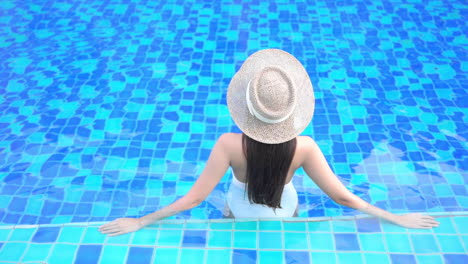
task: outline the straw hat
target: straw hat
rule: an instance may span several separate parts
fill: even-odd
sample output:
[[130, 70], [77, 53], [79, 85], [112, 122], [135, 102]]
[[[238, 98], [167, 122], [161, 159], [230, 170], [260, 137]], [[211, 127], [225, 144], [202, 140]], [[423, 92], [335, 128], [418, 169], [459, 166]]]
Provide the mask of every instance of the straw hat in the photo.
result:
[[231, 116], [238, 127], [248, 136], [257, 141], [269, 144], [276, 144], [288, 141], [299, 135], [305, 129], [312, 119], [314, 108], [314, 97], [312, 83], [303, 65], [293, 55], [278, 49], [266, 49], [257, 52], [248, 57], [239, 70], [233, 77], [229, 85], [227, 95], [227, 103]]

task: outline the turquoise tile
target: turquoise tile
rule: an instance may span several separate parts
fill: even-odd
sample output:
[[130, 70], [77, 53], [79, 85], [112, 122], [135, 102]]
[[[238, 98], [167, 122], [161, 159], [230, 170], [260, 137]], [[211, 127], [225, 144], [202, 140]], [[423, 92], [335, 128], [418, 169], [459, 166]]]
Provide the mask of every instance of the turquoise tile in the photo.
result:
[[165, 224], [160, 224], [159, 227], [161, 229], [182, 229], [184, 228], [184, 224], [182, 223], [183, 224], [167, 223], [163, 223]]
[[441, 255], [416, 255], [416, 259], [418, 263], [425, 264], [444, 264], [444, 260], [443, 260]]
[[332, 225], [334, 233], [335, 232], [355, 232], [357, 231], [355, 222], [354, 220], [346, 221], [338, 221], [334, 220], [336, 221], [332, 221]]
[[31, 238], [34, 233], [37, 229], [33, 228], [30, 228], [26, 229], [14, 229], [8, 241], [30, 241]]
[[246, 248], [253, 249], [257, 248], [256, 241], [257, 243], [256, 232], [252, 232], [244, 231], [246, 232], [240, 231], [235, 231], [234, 234], [234, 247], [237, 248]]
[[384, 234], [385, 240], [387, 244], [388, 251], [394, 253], [410, 253], [413, 251], [412, 250], [409, 239], [408, 240], [408, 235], [404, 234], [392, 234], [386, 233], [388, 234]]
[[465, 223], [468, 223], [468, 217], [454, 217], [452, 218], [456, 224], [456, 227], [459, 233], [464, 234], [468, 234], [468, 224]]
[[307, 231], [306, 223], [304, 222], [283, 222], [283, 230], [286, 231], [299, 231], [303, 232]]
[[197, 229], [204, 230], [208, 229], [209, 225], [209, 223], [207, 222], [205, 223], [186, 223], [185, 225], [185, 229]]
[[331, 228], [330, 221], [321, 221], [317, 222], [309, 222], [307, 223], [309, 232], [330, 232], [331, 230]]
[[0, 241], [8, 241], [9, 236], [10, 236], [12, 229], [0, 229]]
[[311, 257], [312, 263], [320, 263], [335, 264], [337, 263], [336, 259], [337, 257], [335, 252], [311, 252]]
[[129, 247], [127, 246], [121, 246], [105, 245], [102, 250], [100, 261], [100, 263], [113, 263], [111, 264], [125, 263], [127, 258]]
[[208, 233], [207, 237], [208, 241], [208, 247], [231, 247], [232, 245], [232, 232], [230, 231], [217, 231], [209, 230]]
[[360, 243], [362, 252], [363, 251], [380, 252], [387, 252], [387, 251], [384, 245], [383, 240], [384, 239], [381, 233], [371, 233], [373, 234], [358, 233]]
[[259, 253], [259, 259], [258, 263], [261, 264], [283, 264], [284, 262], [284, 253], [281, 251], [264, 251], [260, 250]]
[[363, 263], [363, 259], [361, 253], [345, 252], [337, 252], [338, 263], [341, 264], [350, 264]]
[[434, 228], [430, 228], [432, 229], [409, 229], [409, 231], [407, 232], [412, 233], [428, 234], [433, 234], [434, 232]]
[[304, 250], [308, 250], [308, 246], [307, 237], [306, 233], [302, 233], [284, 232], [284, 237], [285, 249], [293, 249]]
[[208, 260], [207, 263], [230, 263], [231, 257], [231, 249], [210, 249], [205, 253], [207, 254], [206, 259]]
[[181, 245], [182, 237], [182, 230], [160, 230], [159, 233], [157, 245], [164, 246], [173, 246], [178, 247]]
[[386, 221], [381, 221], [381, 223], [382, 231], [386, 233], [405, 233], [409, 230], [408, 229], [392, 223], [390, 223]]
[[265, 230], [278, 231], [282, 231], [282, 225], [281, 221], [260, 221], [259, 224], [259, 230]]
[[55, 244], [53, 248], [51, 253], [48, 258], [47, 261], [48, 264], [62, 264], [73, 263], [75, 258], [70, 256], [75, 256], [78, 247], [77, 245], [63, 244]]
[[308, 233], [310, 245], [311, 250], [321, 250], [334, 251], [335, 249], [334, 242], [334, 238], [332, 234], [333, 233]]
[[134, 232], [130, 232], [132, 233], [128, 233], [116, 236], [110, 236], [106, 235], [106, 238], [105, 243], [108, 244], [122, 244], [126, 245], [130, 243], [129, 242], [134, 234]]
[[138, 245], [155, 245], [158, 233], [158, 229], [141, 229], [134, 233], [131, 244]]
[[52, 244], [42, 244], [30, 243], [26, 253], [21, 260], [22, 262], [33, 261], [43, 261], [48, 258], [47, 257], [49, 254], [50, 249], [52, 248]]
[[210, 229], [219, 230], [232, 230], [233, 228], [233, 223], [231, 222], [228, 222], [224, 223], [210, 223]]
[[436, 242], [433, 235], [419, 234], [411, 234], [410, 236], [411, 238], [415, 253], [430, 253], [439, 252], [440, 250], [436, 243]]
[[154, 263], [156, 264], [160, 264], [177, 263], [179, 253], [179, 249], [177, 248], [157, 248], [156, 251], [154, 259]]
[[466, 249], [468, 250], [468, 235], [461, 235], [460, 237]]
[[107, 235], [106, 234], [102, 234], [98, 229], [100, 227], [88, 227], [86, 230], [84, 235], [81, 241], [82, 244], [88, 244], [86, 243], [93, 244], [102, 244], [105, 240]]
[[5, 261], [19, 261], [25, 252], [26, 249], [28, 245], [27, 243], [16, 243], [13, 242], [9, 243], [4, 243], [0, 251], [0, 260]]
[[437, 195], [437, 197], [450, 197], [454, 195], [454, 194], [450, 185], [444, 184], [437, 184], [433, 185], [435, 192]]
[[442, 252], [459, 253], [465, 253], [465, 251], [459, 237], [455, 235], [437, 235], [436, 237], [442, 250]]
[[282, 233], [280, 232], [259, 232], [259, 249], [283, 249]]
[[79, 243], [81, 238], [82, 234], [86, 228], [87, 227], [79, 227], [65, 226], [61, 228], [61, 229], [57, 242], [58, 242]]
[[[368, 253], [363, 253], [363, 256], [366, 264], [372, 264], [376, 263], [381, 264], [390, 264], [391, 262], [389, 256], [386, 254]], [[357, 261], [356, 263], [358, 263]]]
[[252, 230], [256, 231], [257, 229], [257, 227], [258, 221], [248, 221], [244, 222], [236, 222], [234, 225], [234, 229], [237, 230]]
[[436, 233], [455, 234], [457, 233], [455, 229], [453, 221], [452, 222], [451, 217], [439, 217], [441, 218], [436, 218], [437, 221], [440, 222], [439, 226], [435, 228], [433, 228], [435, 234]]
[[179, 263], [202, 264], [204, 263], [204, 261], [205, 249], [198, 249], [182, 248], [179, 252], [180, 256], [180, 259]]

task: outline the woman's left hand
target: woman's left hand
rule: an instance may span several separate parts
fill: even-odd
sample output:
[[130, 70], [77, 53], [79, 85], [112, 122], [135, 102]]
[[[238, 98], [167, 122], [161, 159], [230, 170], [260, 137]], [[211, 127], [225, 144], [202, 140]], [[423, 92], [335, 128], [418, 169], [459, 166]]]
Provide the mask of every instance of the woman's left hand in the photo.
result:
[[99, 231], [103, 234], [110, 234], [107, 236], [115, 236], [131, 232], [135, 232], [143, 227], [141, 224], [140, 219], [136, 218], [119, 218], [115, 220], [113, 220], [113, 221], [103, 225], [99, 228]]

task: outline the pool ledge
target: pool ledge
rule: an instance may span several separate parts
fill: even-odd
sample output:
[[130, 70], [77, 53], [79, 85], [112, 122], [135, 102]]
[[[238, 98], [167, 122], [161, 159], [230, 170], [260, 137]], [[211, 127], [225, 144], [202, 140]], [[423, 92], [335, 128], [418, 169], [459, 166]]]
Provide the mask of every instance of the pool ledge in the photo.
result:
[[[272, 221], [295, 222], [312, 222], [335, 221], [352, 221], [365, 218], [376, 218], [373, 216], [361, 214], [353, 216], [320, 217], [295, 217], [261, 218], [233, 218], [211, 219], [165, 219], [157, 222], [151, 225], [148, 225], [147, 228], [156, 228], [162, 225], [174, 224], [178, 225], [187, 224], [198, 224], [221, 223], [236, 223], [256, 221]], [[0, 229], [24, 229], [44, 227], [60, 227], [71, 226], [80, 227], [97, 226], [110, 222], [108, 221], [101, 221], [97, 222], [77, 222], [53, 224], [39, 224], [29, 225], [25, 224], [11, 225], [4, 225], [0, 224]], [[420, 214], [430, 215], [436, 218], [445, 217], [468, 216], [468, 211], [455, 211], [453, 212], [438, 212], [422, 213]]]

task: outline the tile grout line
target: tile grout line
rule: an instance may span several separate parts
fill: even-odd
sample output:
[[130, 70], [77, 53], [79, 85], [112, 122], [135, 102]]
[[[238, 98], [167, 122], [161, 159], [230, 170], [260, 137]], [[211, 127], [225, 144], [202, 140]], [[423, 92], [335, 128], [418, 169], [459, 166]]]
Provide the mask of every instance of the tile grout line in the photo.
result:
[[461, 237], [461, 232], [460, 234], [459, 228], [453, 217], [451, 219], [450, 217], [450, 222], [451, 220], [453, 226], [456, 231], [455, 235], [457, 236], [459, 241], [461, 243], [463, 250], [464, 248], [465, 253], [468, 252], [468, 245], [465, 245], [464, 241]]
[[338, 252], [338, 251], [336, 248], [335, 229], [335, 226], [330, 222], [330, 230], [331, 238], [334, 250], [331, 252], [334, 252], [335, 259], [335, 263], [339, 263]]
[[234, 225], [235, 227], [234, 223], [231, 222], [231, 233], [230, 250], [229, 263], [232, 263], [232, 256], [234, 252]]
[[[152, 254], [151, 263], [154, 263], [156, 258], [156, 251], [157, 249], [155, 244], [155, 246]], [[155, 242], [158, 242], [159, 241], [160, 231], [161, 230], [158, 230], [155, 238]]]
[[[404, 228], [406, 229], [406, 234], [409, 241], [410, 246], [411, 250], [412, 251], [408, 254], [410, 254], [416, 255], [415, 248], [413, 244], [413, 240], [408, 228]], [[405, 253], [407, 254], [409, 253]]]
[[[388, 260], [391, 261], [390, 254], [388, 247], [387, 240], [386, 242], [386, 237], [384, 237], [384, 233], [383, 231], [379, 232], [380, 236], [383, 246], [384, 244], [385, 255], [386, 255]], [[381, 229], [381, 230], [383, 230], [382, 224], [382, 220], [381, 222], [379, 218], [379, 222]]]

